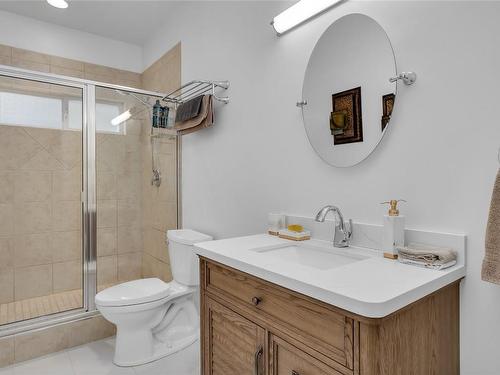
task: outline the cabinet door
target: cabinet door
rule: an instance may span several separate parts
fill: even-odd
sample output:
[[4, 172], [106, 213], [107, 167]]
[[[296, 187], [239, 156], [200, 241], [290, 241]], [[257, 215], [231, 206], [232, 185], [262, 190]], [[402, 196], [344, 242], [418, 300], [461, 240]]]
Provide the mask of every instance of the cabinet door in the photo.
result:
[[265, 375], [265, 353], [266, 331], [254, 323], [209, 298], [204, 299], [203, 324], [203, 375]]
[[342, 373], [337, 371], [329, 366], [284, 340], [273, 335], [270, 341], [271, 345], [270, 364], [270, 369], [271, 375], [342, 375]]

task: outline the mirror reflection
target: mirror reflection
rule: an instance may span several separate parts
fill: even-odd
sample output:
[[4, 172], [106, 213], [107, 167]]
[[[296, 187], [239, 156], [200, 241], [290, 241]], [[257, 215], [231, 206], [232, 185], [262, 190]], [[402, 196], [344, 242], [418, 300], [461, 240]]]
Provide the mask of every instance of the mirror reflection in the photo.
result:
[[303, 86], [303, 99], [308, 103], [302, 107], [305, 127], [310, 142], [320, 157], [331, 165], [341, 167], [353, 166], [368, 157], [379, 143], [388, 127], [395, 102], [397, 84], [389, 82], [389, 78], [396, 76], [396, 66], [394, 53], [388, 36], [379, 24], [370, 17], [360, 14], [350, 14], [336, 21], [325, 31], [314, 48], [308, 64]]

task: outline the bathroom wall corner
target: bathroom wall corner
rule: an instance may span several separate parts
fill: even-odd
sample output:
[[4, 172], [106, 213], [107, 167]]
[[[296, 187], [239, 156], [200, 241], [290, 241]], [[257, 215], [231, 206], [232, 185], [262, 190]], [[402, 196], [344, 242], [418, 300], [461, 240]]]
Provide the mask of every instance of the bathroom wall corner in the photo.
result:
[[[167, 247], [166, 246], [166, 232], [170, 229], [176, 229], [179, 225], [177, 215], [178, 208], [177, 169], [177, 153], [176, 140], [166, 138], [154, 139], [154, 146], [150, 139], [148, 131], [144, 131], [145, 137], [142, 144], [143, 148], [143, 200], [144, 206], [143, 215], [143, 246], [142, 273], [143, 277], [157, 277], [167, 282], [172, 280]], [[167, 93], [181, 86], [181, 43], [179, 42], [171, 49], [146, 69], [141, 76], [142, 88], [146, 90]], [[162, 184], [158, 187], [151, 185], [152, 157], [145, 157], [151, 153], [153, 145], [158, 166], [162, 176]], [[151, 125], [146, 122], [143, 126], [147, 127]]]

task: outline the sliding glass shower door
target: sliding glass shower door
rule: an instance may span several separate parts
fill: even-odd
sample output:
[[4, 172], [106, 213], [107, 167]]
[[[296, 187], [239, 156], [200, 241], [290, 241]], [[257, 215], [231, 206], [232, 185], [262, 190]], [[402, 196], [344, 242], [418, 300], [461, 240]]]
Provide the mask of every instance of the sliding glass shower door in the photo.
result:
[[[97, 313], [94, 301], [97, 291], [116, 283], [138, 278], [156, 276], [168, 281], [169, 275], [164, 237], [166, 229], [177, 228], [177, 139], [154, 136], [151, 125], [152, 107], [161, 94], [90, 81], [0, 66], [0, 337], [20, 332], [91, 316]], [[151, 185], [151, 179], [155, 174], [162, 179]]]
[[77, 309], [84, 309], [83, 276], [82, 196], [83, 186], [82, 169], [85, 164], [83, 157], [83, 111], [85, 85], [79, 84], [62, 84], [15, 77], [0, 76], [0, 326], [12, 323]]

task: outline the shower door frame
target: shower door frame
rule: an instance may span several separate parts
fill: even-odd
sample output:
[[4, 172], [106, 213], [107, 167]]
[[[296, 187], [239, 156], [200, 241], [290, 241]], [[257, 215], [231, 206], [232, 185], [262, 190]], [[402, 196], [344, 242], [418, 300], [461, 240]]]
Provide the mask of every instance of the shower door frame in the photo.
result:
[[[97, 190], [96, 185], [97, 181], [96, 172], [96, 116], [95, 111], [96, 87], [113, 89], [163, 98], [165, 94], [130, 87], [42, 72], [33, 71], [4, 65], [0, 65], [0, 77], [24, 79], [50, 84], [61, 85], [81, 89], [82, 93], [82, 184], [81, 188], [82, 222], [82, 242], [83, 256], [82, 260], [83, 282], [83, 304], [81, 308], [10, 323], [0, 326], [0, 337], [7, 336], [24, 332], [88, 318], [99, 314], [95, 304], [95, 295], [97, 291]], [[177, 227], [180, 223], [180, 158], [181, 146], [180, 137], [176, 137], [177, 177]]]

